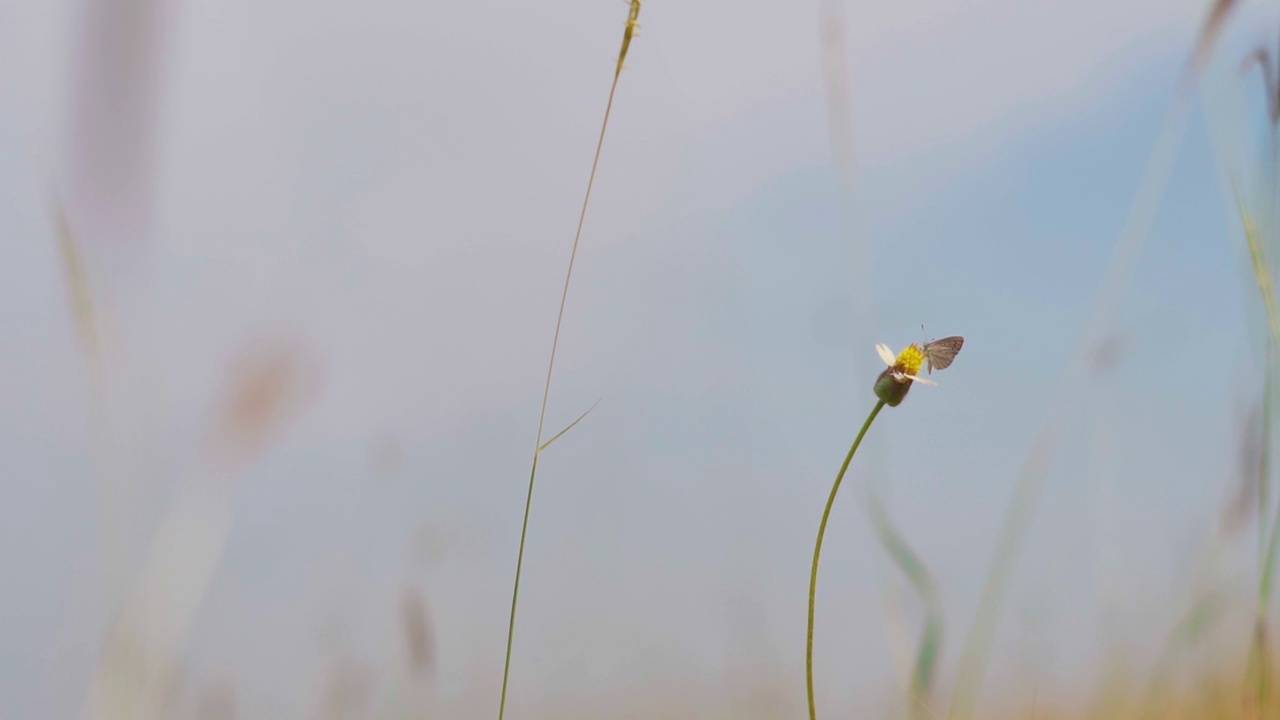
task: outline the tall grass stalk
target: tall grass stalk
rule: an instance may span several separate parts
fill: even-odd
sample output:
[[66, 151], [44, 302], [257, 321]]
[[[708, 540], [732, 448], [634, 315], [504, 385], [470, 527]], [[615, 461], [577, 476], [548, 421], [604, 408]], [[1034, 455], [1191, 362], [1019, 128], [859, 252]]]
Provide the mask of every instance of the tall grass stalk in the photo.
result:
[[586, 412], [545, 444], [542, 439], [557, 350], [568, 294], [581, 235], [617, 87], [631, 41], [637, 29], [641, 0], [630, 0], [629, 12], [614, 75], [612, 81], [575, 233], [558, 309], [542, 399], [527, 491], [510, 610], [498, 720], [504, 719], [522, 568], [531, 506], [539, 457], [542, 450], [585, 416]]
[[1275, 516], [1268, 523], [1269, 499], [1270, 455], [1274, 396], [1275, 351], [1280, 345], [1280, 310], [1277, 306], [1271, 271], [1257, 226], [1246, 208], [1237, 187], [1236, 195], [1250, 261], [1263, 303], [1270, 332], [1266, 350], [1261, 457], [1258, 482], [1259, 566], [1256, 610], [1246, 669], [1246, 680], [1252, 688], [1259, 712], [1265, 713], [1269, 702], [1270, 656], [1268, 619], [1267, 614], [1273, 585], [1274, 565], [1277, 544], [1280, 540], [1277, 529], [1280, 524], [1280, 505]]
[[[1267, 608], [1271, 602], [1271, 569], [1274, 552], [1267, 538], [1268, 534], [1274, 537], [1275, 521], [1268, 522], [1267, 513], [1270, 508], [1268, 501], [1268, 486], [1271, 476], [1271, 425], [1275, 391], [1275, 364], [1273, 343], [1267, 342], [1265, 377], [1262, 384], [1262, 441], [1260, 462], [1258, 462], [1258, 588], [1257, 605], [1253, 620], [1253, 633], [1249, 639], [1248, 661], [1245, 665], [1245, 683], [1253, 690], [1253, 701], [1261, 715], [1266, 715], [1270, 690], [1268, 683], [1271, 674], [1267, 624]], [[1271, 525], [1271, 533], [1266, 529]]]
[[236, 495], [247, 469], [294, 416], [305, 393], [299, 353], [287, 347], [265, 352], [236, 368], [222, 407], [211, 420], [202, 457], [168, 498], [140, 570], [123, 607], [108, 631], [79, 717], [89, 720], [155, 720], [172, 715], [165, 706], [179, 676], [184, 647], [224, 553], [233, 522]]
[[[1270, 483], [1270, 447], [1273, 437], [1276, 351], [1280, 350], [1280, 315], [1275, 296], [1272, 264], [1266, 254], [1266, 236], [1271, 238], [1273, 247], [1280, 217], [1280, 200], [1275, 193], [1280, 179], [1280, 145], [1277, 134], [1280, 123], [1280, 88], [1277, 84], [1269, 53], [1265, 47], [1258, 47], [1241, 65], [1242, 72], [1249, 72], [1256, 62], [1261, 72], [1266, 109], [1268, 153], [1249, 153], [1249, 159], [1262, 158], [1259, 182], [1264, 204], [1257, 216], [1250, 211], [1232, 166], [1232, 133], [1226, 131], [1234, 110], [1244, 107], [1243, 97], [1236, 93], [1225, 103], [1205, 103], [1207, 120], [1219, 123], [1217, 128], [1211, 126], [1210, 139], [1216, 141], [1215, 156], [1219, 161], [1220, 172], [1225, 176], [1224, 190], [1229, 192], [1227, 199], [1240, 218], [1251, 267], [1263, 303], [1269, 334], [1266, 353], [1261, 458], [1258, 491], [1258, 578], [1257, 603], [1246, 668], [1246, 692], [1252, 691], [1258, 713], [1266, 714], [1270, 698], [1270, 650], [1267, 612], [1272, 592], [1277, 545], [1280, 541], [1280, 505], [1268, 523], [1267, 515], [1271, 512]], [[1259, 230], [1259, 216], [1264, 228]]]
[[867, 417], [854, 440], [837, 474], [822, 514], [814, 549], [809, 588], [806, 657], [806, 677], [809, 714], [810, 720], [816, 720], [816, 710], [813, 674], [813, 647], [816, 586], [822, 545], [830, 513], [846, 472], [862, 440], [870, 426], [886, 403], [882, 398], [876, 404]]
[[113, 420], [109, 369], [119, 362], [118, 347], [113, 347], [114, 334], [106, 294], [93, 282], [97, 268], [90, 263], [94, 256], [86, 252], [82, 239], [74, 230], [65, 199], [58, 192], [51, 202], [52, 222], [67, 289], [68, 300], [85, 367], [89, 425], [91, 432], [91, 455], [99, 517], [98, 531], [102, 603], [110, 616], [124, 600], [127, 584], [128, 482], [127, 451], [119, 446], [121, 438]]
[[1267, 551], [1267, 534], [1268, 521], [1267, 514], [1271, 504], [1270, 499], [1271, 454], [1270, 450], [1273, 425], [1273, 408], [1275, 388], [1274, 368], [1275, 362], [1275, 345], [1269, 342], [1266, 347], [1264, 373], [1264, 393], [1262, 417], [1262, 442], [1260, 448], [1260, 461], [1259, 465], [1257, 521], [1259, 574], [1260, 578], [1265, 574]]
[[1267, 610], [1270, 604], [1276, 537], [1276, 527], [1279, 517], [1268, 522], [1267, 514], [1270, 509], [1269, 487], [1274, 395], [1275, 391], [1275, 342], [1268, 342], [1266, 353], [1262, 430], [1258, 484], [1258, 579], [1258, 587], [1255, 616], [1247, 672], [1253, 674], [1254, 699], [1259, 713], [1266, 714], [1269, 704], [1270, 652]]
[[[874, 277], [870, 247], [863, 231], [857, 179], [852, 90], [853, 80], [849, 70], [844, 8], [841, 0], [827, 0], [822, 9], [820, 31], [820, 41], [830, 144], [840, 196], [839, 205], [842, 229], [849, 237], [849, 255], [851, 262], [848, 286], [853, 298], [853, 325], [851, 338], [855, 347], [869, 345], [875, 334], [875, 322], [873, 297]], [[860, 358], [854, 358], [854, 372], [861, 372]]]
[[[1251, 270], [1262, 301], [1268, 332], [1265, 368], [1261, 464], [1258, 481], [1258, 531], [1259, 535], [1257, 604], [1246, 664], [1246, 693], [1251, 691], [1259, 713], [1265, 712], [1269, 701], [1269, 634], [1267, 614], [1273, 586], [1275, 556], [1280, 538], [1280, 505], [1268, 521], [1267, 514], [1271, 512], [1269, 492], [1270, 450], [1272, 438], [1276, 351], [1280, 349], [1280, 308], [1277, 304], [1272, 267], [1267, 256], [1265, 242], [1254, 215], [1249, 208], [1232, 166], [1232, 142], [1220, 109], [1219, 113], [1205, 112], [1209, 122], [1217, 121], [1218, 127], [1211, 127], [1210, 138], [1216, 141], [1215, 155], [1219, 160], [1220, 170], [1226, 178], [1227, 201], [1240, 218]], [[1273, 82], [1268, 76], [1270, 67], [1264, 50], [1262, 60], [1268, 104], [1269, 138], [1271, 166], [1263, 168], [1262, 182], [1268, 207], [1262, 220], [1275, 230], [1276, 140], [1277, 116], [1272, 102]], [[1234, 95], [1231, 105], [1238, 106], [1242, 99]], [[1206, 108], [1218, 107], [1206, 102]]]
[[116, 592], [113, 584], [119, 577], [124, 564], [120, 522], [121, 513], [118, 508], [120, 491], [111, 482], [113, 463], [106, 395], [106, 376], [102, 359], [98, 313], [90, 283], [86, 257], [72, 231], [65, 205], [60, 197], [55, 197], [52, 206], [52, 219], [75, 329], [84, 359], [88, 382], [89, 410], [93, 435], [93, 451], [101, 517], [100, 550], [106, 586], [104, 592], [109, 607], [114, 603]]

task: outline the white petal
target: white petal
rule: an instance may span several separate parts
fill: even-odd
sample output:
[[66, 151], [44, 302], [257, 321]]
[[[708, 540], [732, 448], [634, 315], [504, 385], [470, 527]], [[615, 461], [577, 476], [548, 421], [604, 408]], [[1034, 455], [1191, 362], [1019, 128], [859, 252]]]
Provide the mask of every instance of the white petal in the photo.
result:
[[896, 358], [888, 346], [881, 344], [877, 344], [876, 349], [880, 357], [887, 365], [892, 367], [896, 363]]
[[936, 382], [914, 375], [903, 374], [904, 376], [913, 380], [924, 384], [937, 386]]

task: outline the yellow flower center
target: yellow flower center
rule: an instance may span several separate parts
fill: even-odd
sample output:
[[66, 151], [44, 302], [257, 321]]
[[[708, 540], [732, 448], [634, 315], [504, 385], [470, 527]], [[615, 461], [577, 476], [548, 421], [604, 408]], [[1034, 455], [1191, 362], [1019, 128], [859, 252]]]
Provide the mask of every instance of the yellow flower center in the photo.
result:
[[918, 375], [924, 361], [925, 357], [924, 353], [916, 344], [912, 343], [905, 347], [898, 355], [896, 359], [895, 368], [901, 372], [910, 375]]

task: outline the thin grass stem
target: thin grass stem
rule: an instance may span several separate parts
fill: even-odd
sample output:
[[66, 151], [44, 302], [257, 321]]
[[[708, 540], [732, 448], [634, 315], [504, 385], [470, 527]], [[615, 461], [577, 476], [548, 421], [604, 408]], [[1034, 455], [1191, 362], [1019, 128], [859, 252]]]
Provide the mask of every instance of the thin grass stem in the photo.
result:
[[615, 75], [608, 98], [604, 118], [574, 239], [564, 283], [555, 327], [539, 416], [538, 426], [525, 505], [512, 595], [499, 715], [499, 720], [505, 715], [505, 703], [509, 681], [510, 660], [515, 627], [520, 583], [532, 499], [539, 456], [543, 445], [542, 437], [545, 423], [546, 411], [567, 298], [586, 212], [619, 76]]
[[[511, 601], [498, 720], [503, 720], [510, 675], [510, 668], [521, 577], [532, 500], [539, 457], [542, 449], [561, 435], [563, 431], [544, 444], [542, 439], [557, 350], [574, 266], [586, 215], [618, 83], [629, 46], [638, 24], [640, 0], [631, 0], [628, 18], [610, 90], [574, 237], [558, 310], [540, 409], [538, 424], [524, 511]], [[579, 417], [565, 431], [577, 424]]]

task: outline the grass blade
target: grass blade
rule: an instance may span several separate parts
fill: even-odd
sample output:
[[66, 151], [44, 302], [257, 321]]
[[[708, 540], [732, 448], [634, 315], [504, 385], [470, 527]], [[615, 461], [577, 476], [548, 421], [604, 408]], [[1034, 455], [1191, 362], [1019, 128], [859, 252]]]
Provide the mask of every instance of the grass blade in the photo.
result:
[[557, 433], [538, 448], [538, 452], [544, 451], [556, 440], [568, 432], [596, 408], [603, 399], [599, 399], [589, 408], [563, 429]]
[[925, 620], [909, 690], [909, 701], [914, 718], [924, 718], [931, 715], [928, 703], [944, 633], [944, 620], [935, 582], [927, 567], [893, 525], [879, 497], [873, 494], [868, 499], [868, 509], [873, 528], [889, 556], [908, 579], [925, 606]]

